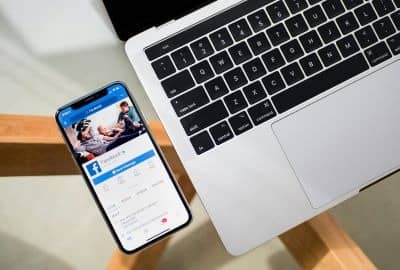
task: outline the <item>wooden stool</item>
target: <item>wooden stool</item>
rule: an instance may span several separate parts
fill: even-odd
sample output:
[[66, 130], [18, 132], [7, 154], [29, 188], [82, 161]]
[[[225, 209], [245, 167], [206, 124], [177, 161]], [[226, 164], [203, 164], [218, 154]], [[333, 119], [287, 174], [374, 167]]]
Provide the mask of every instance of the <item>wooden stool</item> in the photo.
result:
[[[52, 117], [5, 115], [0, 115], [0, 176], [64, 175], [80, 174], [66, 148]], [[326, 212], [286, 232], [279, 237], [302, 269], [364, 270], [377, 269], [359, 247], [350, 237], [335, 221], [333, 216]], [[112, 256], [107, 269], [112, 270], [124, 270], [155, 269], [157, 264], [167, 245], [168, 238], [139, 253], [132, 255], [126, 255], [117, 250]], [[160, 123], [155, 121], [150, 123], [150, 127], [157, 141], [165, 155], [188, 201], [191, 201], [196, 193], [165, 131]]]

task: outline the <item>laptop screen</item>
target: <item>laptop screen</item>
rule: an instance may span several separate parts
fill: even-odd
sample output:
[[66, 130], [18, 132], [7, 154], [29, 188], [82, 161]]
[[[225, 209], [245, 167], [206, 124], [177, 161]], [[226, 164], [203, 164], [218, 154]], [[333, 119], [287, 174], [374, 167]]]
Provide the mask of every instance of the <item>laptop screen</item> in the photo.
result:
[[158, 26], [173, 19], [178, 18], [195, 10], [213, 1], [214, 0], [200, 0], [180, 1], [174, 0], [164, 1], [150, 1], [146, 0], [142, 1], [124, 0], [103, 0], [108, 13], [110, 17], [119, 39], [126, 41], [131, 37], [145, 30], [154, 26]]

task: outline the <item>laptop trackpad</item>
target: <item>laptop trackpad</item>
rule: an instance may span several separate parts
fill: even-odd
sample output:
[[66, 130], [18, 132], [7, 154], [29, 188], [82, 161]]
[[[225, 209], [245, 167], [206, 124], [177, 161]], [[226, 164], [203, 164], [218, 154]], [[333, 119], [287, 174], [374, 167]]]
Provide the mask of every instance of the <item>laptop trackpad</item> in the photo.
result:
[[274, 124], [273, 129], [313, 207], [317, 208], [347, 193], [360, 187], [370, 181], [378, 178], [399, 167], [400, 163], [400, 89], [398, 77], [400, 73], [400, 63], [396, 62], [388, 67], [346, 87], [339, 91], [301, 110]]

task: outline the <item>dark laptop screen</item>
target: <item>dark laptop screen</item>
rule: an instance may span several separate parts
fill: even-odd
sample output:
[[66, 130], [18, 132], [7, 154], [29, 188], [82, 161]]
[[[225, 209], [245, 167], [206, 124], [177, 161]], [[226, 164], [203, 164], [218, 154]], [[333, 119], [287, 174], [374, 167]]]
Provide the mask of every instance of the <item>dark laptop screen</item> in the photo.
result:
[[205, 5], [214, 1], [212, 0], [196, 0], [184, 1], [170, 0], [154, 1], [144, 0], [140, 1], [126, 0], [103, 0], [107, 10], [118, 36], [121, 40], [125, 41], [136, 34], [141, 32], [153, 26], [158, 26], [172, 19], [180, 17]]

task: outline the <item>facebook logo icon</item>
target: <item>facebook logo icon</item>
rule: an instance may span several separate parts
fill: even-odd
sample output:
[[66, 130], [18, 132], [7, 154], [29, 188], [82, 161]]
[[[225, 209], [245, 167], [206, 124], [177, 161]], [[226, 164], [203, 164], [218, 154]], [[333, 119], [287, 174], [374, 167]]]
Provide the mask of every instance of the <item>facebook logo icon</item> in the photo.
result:
[[89, 173], [90, 176], [93, 176], [98, 174], [102, 171], [97, 161], [91, 163], [87, 165], [86, 164], [86, 168]]

